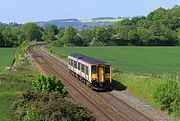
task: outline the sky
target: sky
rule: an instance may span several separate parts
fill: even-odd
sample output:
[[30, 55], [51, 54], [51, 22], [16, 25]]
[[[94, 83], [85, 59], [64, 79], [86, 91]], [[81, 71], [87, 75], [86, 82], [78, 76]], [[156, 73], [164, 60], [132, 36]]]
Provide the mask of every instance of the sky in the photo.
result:
[[85, 19], [89, 19], [99, 17], [128, 17], [139, 16], [143, 15], [146, 16], [147, 14], [160, 7], [167, 8], [165, 9], [171, 8], [176, 5], [180, 5], [180, 0], [1, 0], [0, 3], [0, 22], [8, 23], [11, 22], [25, 23], [27, 22], [46, 21], [54, 19], [65, 19], [70, 18]]

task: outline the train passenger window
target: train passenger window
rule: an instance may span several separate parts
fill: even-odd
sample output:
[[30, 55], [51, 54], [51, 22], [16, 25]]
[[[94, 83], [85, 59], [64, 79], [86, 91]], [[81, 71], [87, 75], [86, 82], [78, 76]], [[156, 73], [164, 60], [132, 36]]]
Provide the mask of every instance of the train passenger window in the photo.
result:
[[97, 69], [96, 65], [93, 65], [91, 71], [92, 69], [92, 74], [96, 74], [97, 73]]
[[85, 72], [84, 65], [82, 63], [81, 67], [81, 71], [84, 72]]
[[69, 64], [70, 66], [70, 59], [68, 59]]
[[73, 60], [71, 60], [71, 66], [73, 66]]
[[78, 70], [80, 70], [80, 63], [78, 61]]
[[90, 67], [86, 66], [86, 74], [89, 75], [89, 68]]
[[77, 68], [77, 63], [78, 62], [74, 61], [74, 68], [78, 69]]
[[105, 74], [111, 73], [110, 72], [110, 67], [111, 66], [107, 65], [105, 67]]

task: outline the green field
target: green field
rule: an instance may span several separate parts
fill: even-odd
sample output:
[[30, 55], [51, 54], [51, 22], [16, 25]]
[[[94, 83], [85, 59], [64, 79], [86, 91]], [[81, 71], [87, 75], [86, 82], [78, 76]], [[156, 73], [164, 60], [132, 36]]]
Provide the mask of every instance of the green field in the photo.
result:
[[122, 72], [129, 72], [137, 74], [148, 74], [163, 75], [165, 74], [180, 75], [180, 48], [178, 47], [64, 47], [60, 48], [54, 48], [54, 52], [63, 54], [68, 55], [72, 53], [79, 53], [87, 55], [109, 62], [112, 66], [113, 68]]
[[[67, 59], [67, 55], [71, 54], [72, 53], [79, 53], [87, 55], [109, 62], [112, 66], [114, 70], [113, 75], [113, 83], [122, 88], [126, 89], [134, 95], [138, 97], [147, 103], [156, 108], [160, 108], [160, 105], [154, 100], [153, 95], [158, 86], [167, 81], [173, 79], [176, 75], [180, 75], [180, 48], [178, 47], [123, 47], [87, 47], [55, 47], [47, 46], [47, 49], [50, 50], [54, 54], [64, 59]], [[171, 77], [168, 76], [171, 75]]]
[[5, 67], [10, 66], [11, 66], [12, 63], [14, 58], [14, 54], [15, 48], [0, 48], [0, 71], [4, 69]]

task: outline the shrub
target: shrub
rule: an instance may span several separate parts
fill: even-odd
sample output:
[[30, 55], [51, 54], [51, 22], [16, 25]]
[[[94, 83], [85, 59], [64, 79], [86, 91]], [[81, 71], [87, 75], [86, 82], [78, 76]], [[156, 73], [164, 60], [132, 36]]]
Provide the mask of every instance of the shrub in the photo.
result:
[[84, 108], [76, 104], [71, 104], [68, 102], [66, 102], [64, 98], [57, 92], [40, 92], [28, 91], [22, 95], [19, 97], [18, 97], [16, 101], [12, 107], [13, 110], [18, 114], [19, 120], [24, 121], [28, 120], [33, 121], [39, 120], [42, 121], [85, 121], [83, 120], [90, 121], [95, 121], [95, 119], [91, 112]]
[[44, 75], [40, 75], [37, 80], [33, 81], [32, 84], [36, 91], [49, 92], [55, 91], [59, 92], [65, 96], [69, 93], [68, 92], [63, 83], [62, 82], [62, 81], [56, 79], [54, 76], [50, 77], [45, 77]]
[[37, 112], [35, 107], [30, 107], [32, 108], [28, 108], [26, 112], [27, 119], [31, 121], [38, 121], [38, 117], [37, 119], [38, 115], [37, 117]]
[[180, 114], [179, 111], [180, 113], [180, 85], [178, 81], [174, 81], [170, 80], [171, 81], [167, 81], [159, 86], [157, 88], [154, 93], [154, 97], [155, 101], [159, 103], [160, 104], [162, 109], [164, 110], [168, 110], [169, 113], [175, 112], [176, 114]]
[[91, 114], [93, 112], [89, 112], [86, 108], [73, 104], [67, 104], [65, 108], [66, 108], [66, 112], [67, 116], [66, 117], [72, 121], [95, 121], [96, 120], [94, 116]]

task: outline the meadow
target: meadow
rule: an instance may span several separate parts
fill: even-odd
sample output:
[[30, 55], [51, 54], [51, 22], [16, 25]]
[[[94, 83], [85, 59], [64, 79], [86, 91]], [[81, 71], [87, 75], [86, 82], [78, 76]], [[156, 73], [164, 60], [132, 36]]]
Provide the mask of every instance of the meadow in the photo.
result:
[[54, 52], [58, 54], [61, 54], [68, 55], [72, 53], [79, 53], [93, 57], [99, 59], [109, 62], [112, 66], [114, 70], [117, 70], [121, 72], [126, 72], [135, 74], [152, 75], [180, 75], [180, 48], [178, 47], [127, 47], [123, 47], [119, 46], [121, 47], [66, 47], [54, 48]]
[[0, 71], [4, 70], [5, 67], [10, 66], [12, 65], [14, 57], [14, 54], [15, 48], [0, 48]]

